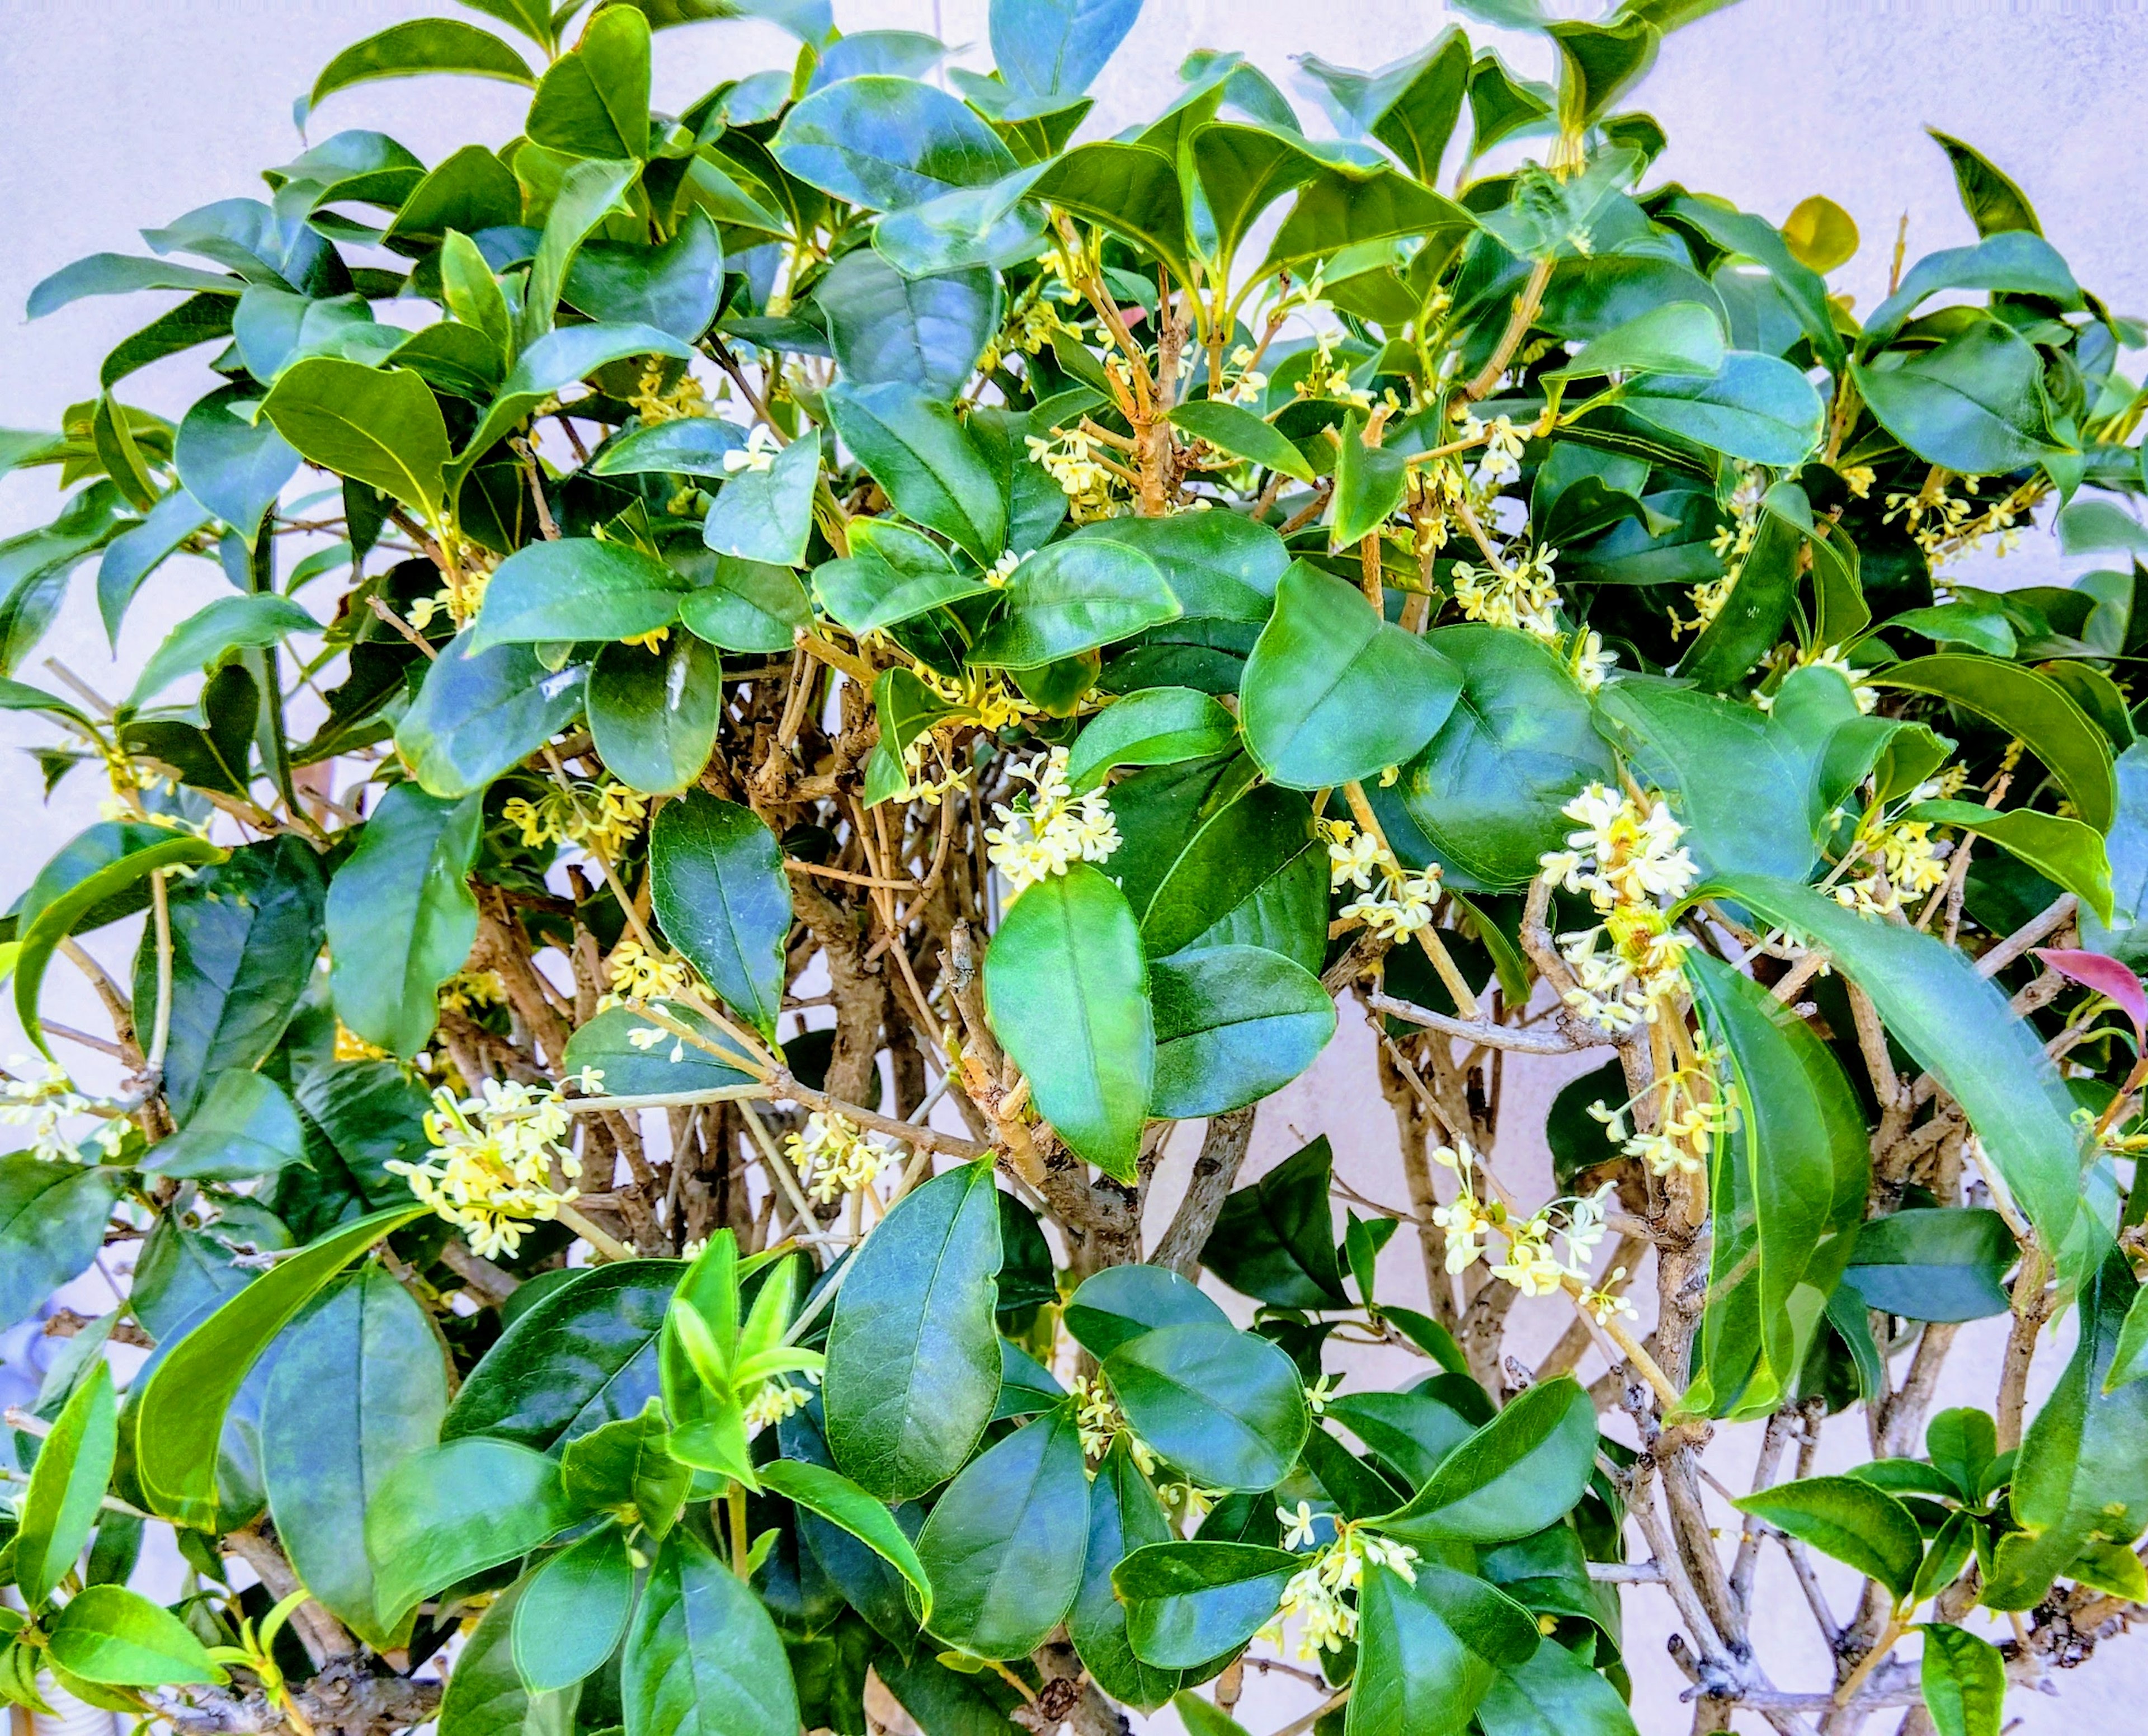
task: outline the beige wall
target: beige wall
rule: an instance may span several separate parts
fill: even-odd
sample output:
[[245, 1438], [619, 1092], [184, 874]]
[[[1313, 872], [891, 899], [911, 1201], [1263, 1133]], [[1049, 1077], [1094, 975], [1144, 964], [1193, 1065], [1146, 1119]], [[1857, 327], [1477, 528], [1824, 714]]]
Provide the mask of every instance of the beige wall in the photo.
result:
[[[1869, 308], [1882, 288], [1896, 219], [1909, 212], [1910, 254], [1973, 238], [1926, 122], [1975, 141], [2022, 183], [2081, 279], [2125, 313], [2148, 312], [2137, 105], [2148, 77], [2148, 19], [2137, 0], [1749, 0], [1673, 39], [1640, 98], [1673, 138], [1658, 170], [1779, 219], [1806, 193], [1823, 192], [1853, 212], [1867, 245], [1839, 280]], [[1, 0], [0, 309], [18, 309], [33, 283], [93, 249], [134, 250], [133, 233], [214, 198], [260, 191], [254, 172], [297, 153], [289, 103], [335, 49], [388, 22], [453, 7], [386, 0]], [[1368, 67], [1404, 53], [1449, 21], [1427, 0], [1150, 0], [1146, 16], [1105, 75], [1098, 122], [1107, 131], [1154, 112], [1175, 86], [1175, 66], [1195, 46], [1242, 49], [1289, 88], [1292, 53]], [[1390, 1121], [1371, 1076], [1368, 1042], [1354, 1009], [1346, 1009], [1340, 1037], [1319, 1070], [1264, 1109], [1253, 1156], [1257, 1168], [1325, 1131], [1353, 1184], [1375, 1200], [1406, 1204]], [[78, 304], [31, 328], [0, 316], [0, 426], [51, 426], [64, 404], [93, 392], [98, 358], [163, 304], [146, 298]], [[365, 124], [392, 133], [429, 161], [473, 137], [497, 143], [515, 130], [518, 93], [474, 82], [417, 81], [336, 97], [313, 131]], [[128, 625], [116, 665], [97, 625], [86, 568], [65, 616], [43, 650], [110, 692], [174, 620], [219, 591], [218, 574], [193, 562], [168, 575]], [[2010, 1711], [2029, 1736], [2082, 1728], [2141, 1729], [2148, 1647], [2122, 1638], [2049, 1698], [2017, 1693]], [[99, 791], [83, 775], [42, 807], [34, 765], [12, 754], [1, 761], [0, 899], [11, 898], [60, 840], [95, 817]], [[718, 25], [680, 31], [663, 40], [658, 100], [680, 103], [722, 77], [787, 58], [784, 40], [759, 25]], [[1659, 1598], [1636, 1591], [1626, 1598], [1638, 1718], [1647, 1736], [1685, 1730]], [[1548, 1194], [1540, 1108], [1573, 1066], [1514, 1070], [1498, 1167], [1523, 1199]], [[1827, 1672], [1794, 1585], [1770, 1553], [1762, 1581], [1780, 1628], [1757, 1637], [1779, 1686], [1811, 1688]], [[956, 43], [984, 43], [984, 0], [836, 0], [843, 26], [935, 28]], [[204, 389], [198, 361], [182, 358], [134, 376], [127, 397], [174, 415]], [[1942, 1402], [1990, 1402], [1993, 1334], [1972, 1327], [1956, 1353]], [[53, 496], [44, 473], [0, 479], [0, 535], [42, 522]], [[1309, 1703], [1295, 1683], [1254, 1682], [1242, 1709], [1257, 1736]], [[1423, 1294], [1413, 1244], [1398, 1237], [1380, 1272], [1398, 1302]], [[1524, 1361], [1551, 1342], [1564, 1322], [1547, 1302], [1516, 1334]], [[2035, 540], [1999, 578], [2064, 572], [2056, 551]], [[1748, 1430], [1709, 1459], [1731, 1484], [1752, 1450]], [[1365, 1382], [1413, 1378], [1399, 1358], [1351, 1370]], [[45, 740], [29, 720], [0, 715], [0, 742]], [[96, 1015], [60, 986], [54, 1016], [91, 1025]], [[1857, 1425], [1842, 1423], [1827, 1462], [1853, 1463]], [[1540, 71], [1536, 44], [1506, 40], [1511, 59]], [[95, 950], [122, 966], [131, 937], [113, 936]], [[2046, 1381], [2064, 1355], [2063, 1332], [2042, 1360]]]

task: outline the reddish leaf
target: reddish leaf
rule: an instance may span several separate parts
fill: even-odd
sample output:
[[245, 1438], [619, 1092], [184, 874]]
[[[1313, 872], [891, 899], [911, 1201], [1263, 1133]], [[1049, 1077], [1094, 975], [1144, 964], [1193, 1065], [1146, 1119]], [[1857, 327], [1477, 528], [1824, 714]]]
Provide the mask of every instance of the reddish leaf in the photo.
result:
[[2034, 955], [2050, 968], [2110, 999], [2125, 1012], [2134, 1025], [2137, 1045], [2148, 1041], [2148, 993], [2131, 968], [2105, 955], [2087, 951], [2037, 948]]

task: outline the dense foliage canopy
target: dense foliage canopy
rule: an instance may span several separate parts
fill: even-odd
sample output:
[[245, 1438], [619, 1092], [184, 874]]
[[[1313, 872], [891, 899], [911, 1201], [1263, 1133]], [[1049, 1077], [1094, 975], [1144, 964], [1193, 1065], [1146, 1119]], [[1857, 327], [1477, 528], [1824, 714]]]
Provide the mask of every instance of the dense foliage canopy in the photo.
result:
[[[2008, 1685], [2076, 1662], [2148, 1603], [2148, 1304], [2137, 1304], [2148, 779], [2130, 693], [2147, 631], [2134, 323], [2080, 286], [2018, 187], [1969, 145], [1941, 136], [1977, 239], [1908, 261], [1869, 310], [1828, 287], [1859, 238], [1817, 197], [1780, 224], [1650, 174], [1664, 134], [1628, 101], [1667, 34], [1721, 0], [1626, 0], [1603, 23], [1546, 23], [1530, 0], [1457, 0], [1473, 18], [1543, 29], [1546, 85], [1454, 30], [1377, 73], [1301, 62], [1337, 141], [1237, 53], [1200, 53], [1153, 123], [1073, 143], [1140, 0], [991, 0], [989, 76], [911, 33], [836, 33], [824, 0], [473, 0], [339, 53], [299, 109], [316, 143], [233, 197], [48, 277], [29, 313], [122, 292], [179, 298], [114, 351], [58, 431], [0, 434], [0, 464], [58, 470], [59, 516], [0, 547], [0, 704], [53, 720], [47, 777], [109, 780], [109, 815], [58, 850], [5, 918], [15, 1006], [30, 1038], [115, 1058], [98, 1090], [38, 1060], [9, 1071], [4, 1111], [30, 1142], [0, 1160], [0, 1327], [40, 1316], [60, 1342], [34, 1407], [10, 1413], [0, 1694], [158, 1713], [184, 1730], [698, 1736], [1122, 1728], [1122, 1706], [1227, 1736], [1248, 1670], [1295, 1672], [1346, 1736], [1629, 1733], [1620, 1598], [1669, 1596], [1697, 1723], [1839, 1733], [1906, 1706], [1905, 1731], [1995, 1736]], [[1322, 1056], [1342, 997], [1365, 1021], [1402, 1146], [1403, 1207], [1317, 1139], [1241, 1187], [1257, 1107]], [[178, 622], [121, 698], [33, 654], [81, 571], [113, 636], [186, 554], [220, 560], [231, 591]], [[522, 134], [428, 164], [354, 118], [370, 79], [443, 72], [532, 87]], [[675, 116], [650, 109], [652, 32], [749, 11], [795, 31], [795, 66], [729, 78]], [[1546, 1126], [1559, 1197], [1530, 1198], [1492, 1158], [1509, 1073], [1565, 1066]], [[1782, 1550], [1805, 1582], [1834, 1675], [1777, 1683], [1757, 1563]], [[2114, 560], [2069, 588], [1981, 589], [1947, 568], [2034, 531]], [[1992, 1407], [1931, 1410], [1958, 1329], [2007, 1317]], [[1742, 1532], [1704, 1503], [1714, 1427], [1765, 1419]], [[138, 369], [200, 348], [216, 381], [175, 425], [124, 400]], [[115, 1245], [133, 1257], [124, 1301], [92, 1320], [53, 1297]], [[58, 958], [102, 997], [108, 1036], [40, 1022]], [[1337, 1386], [1345, 1345], [1421, 1358], [1398, 1391]], [[1560, 1310], [1562, 1337], [1531, 1367], [1507, 1351], [1517, 1299]], [[1853, 1411], [1866, 1432], [1854, 1475], [1813, 1475], [1824, 1419]], [[2068, 1312], [2078, 1347], [2033, 1412], [2030, 1362]], [[143, 936], [128, 981], [89, 949], [130, 917]], [[1855, 1605], [1831, 1611], [1809, 1551], [1862, 1578]], [[144, 1530], [177, 1539], [180, 1591], [141, 1563]]]

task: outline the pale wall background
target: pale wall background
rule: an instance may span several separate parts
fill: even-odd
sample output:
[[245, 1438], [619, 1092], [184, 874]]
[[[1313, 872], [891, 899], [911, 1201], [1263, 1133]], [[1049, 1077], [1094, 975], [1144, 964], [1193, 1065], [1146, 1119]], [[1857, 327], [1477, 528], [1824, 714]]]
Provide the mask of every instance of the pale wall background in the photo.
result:
[[[1673, 38], [1639, 98], [1672, 136], [1652, 178], [1682, 179], [1779, 220], [1806, 194], [1823, 192], [1854, 215], [1866, 245], [1835, 280], [1868, 309], [1881, 293], [1897, 220], [1908, 213], [1910, 255], [1974, 239], [1927, 123], [1975, 142], [2021, 183], [2080, 279], [2123, 313], [2148, 314], [2138, 103], [2148, 83], [2148, 8], [2137, 0], [1746, 0]], [[394, 0], [0, 0], [0, 426], [52, 427], [63, 406], [93, 392], [98, 358], [170, 302], [155, 296], [79, 303], [32, 327], [14, 309], [50, 270], [93, 250], [138, 251], [133, 233], [215, 198], [262, 192], [255, 173], [298, 153], [289, 104], [335, 50], [390, 22], [456, 8]], [[1149, 0], [1145, 16], [1103, 76], [1091, 133], [1107, 133], [1157, 112], [1177, 86], [1176, 66], [1195, 47], [1241, 49], [1315, 113], [1293, 82], [1293, 53], [1370, 68], [1408, 52], [1453, 20], [1430, 0]], [[1325, 1131], [1353, 1184], [1374, 1199], [1405, 1203], [1390, 1120], [1371, 1079], [1369, 1042], [1350, 1013], [1321, 1069], [1265, 1110], [1249, 1176]], [[389, 131], [429, 162], [473, 138], [497, 144], [516, 131], [523, 94], [478, 81], [427, 80], [372, 86], [330, 99], [313, 136], [355, 125]], [[113, 692], [173, 622], [220, 591], [214, 569], [198, 561], [168, 567], [129, 620], [115, 660], [97, 624], [87, 566], [67, 613], [41, 651]], [[2147, 1728], [2148, 1643], [2121, 1638], [2049, 1698], [2017, 1691], [2008, 1712], [2024, 1736]], [[0, 903], [13, 897], [59, 842], [95, 817], [100, 791], [84, 773], [44, 803], [33, 762], [0, 755]], [[682, 104], [724, 77], [789, 61], [790, 44], [765, 26], [695, 26], [659, 38], [658, 103]], [[1629, 1593], [1627, 1650], [1645, 1736], [1671, 1736], [1689, 1728], [1658, 1597]], [[1571, 1066], [1512, 1076], [1499, 1168], [1523, 1199], [1550, 1192], [1539, 1111]], [[985, 0], [836, 0], [840, 26], [931, 29], [985, 62]], [[1771, 1551], [1764, 1578], [1783, 1626], [1755, 1635], [1779, 1687], [1811, 1689], [1827, 1677], [1799, 1594]], [[127, 398], [175, 418], [207, 385], [198, 356], [160, 364], [127, 382]], [[1973, 1328], [1955, 1353], [1942, 1402], [1991, 1402], [1994, 1333]], [[43, 522], [53, 508], [49, 472], [0, 479], [0, 536]], [[1312, 1703], [1296, 1683], [1252, 1681], [1240, 1713], [1258, 1736]], [[2075, 567], [2040, 536], [1986, 583], [2051, 580]], [[1403, 1236], [1383, 1260], [1382, 1287], [1400, 1302], [1423, 1292], [1413, 1245]], [[1548, 74], [1542, 45], [1470, 25], [1525, 70]], [[1564, 1321], [1542, 1303], [1518, 1352], [1547, 1347]], [[54, 1015], [96, 1027], [94, 1008], [55, 981]], [[0, 745], [48, 740], [28, 719], [0, 715]], [[1734, 1483], [1749, 1438], [1710, 1453], [1710, 1467]], [[1398, 1363], [1352, 1371], [1368, 1382], [1399, 1382], [1418, 1371]], [[95, 949], [123, 972], [133, 937], [115, 932]], [[1837, 1423], [1830, 1461], [1853, 1463], [1854, 1423]], [[2064, 1328], [2038, 1364], [2046, 1386], [2067, 1352]], [[1167, 1172], [1157, 1209], [1167, 1214], [1175, 1186]]]

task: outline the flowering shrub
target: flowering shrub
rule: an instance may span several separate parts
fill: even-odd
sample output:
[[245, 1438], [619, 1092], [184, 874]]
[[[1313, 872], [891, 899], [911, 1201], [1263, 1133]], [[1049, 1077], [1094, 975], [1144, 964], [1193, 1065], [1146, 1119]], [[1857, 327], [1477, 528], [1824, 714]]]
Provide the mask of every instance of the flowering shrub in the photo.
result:
[[[16, 1008], [35, 1047], [0, 1089], [0, 1322], [72, 1337], [7, 1448], [0, 1695], [39, 1713], [85, 1702], [188, 1731], [634, 1736], [1117, 1730], [1169, 1703], [1194, 1736], [1272, 1728], [1248, 1673], [1302, 1697], [1291, 1736], [1630, 1733], [1622, 1598], [1669, 1598], [1697, 1730], [1845, 1731], [1907, 1706], [1904, 1731], [1995, 1736], [2009, 1689], [2077, 1662], [2148, 1606], [2148, 1306], [2140, 1303], [2148, 772], [2130, 691], [2142, 644], [2139, 324], [2079, 286], [2020, 189], [1975, 149], [1942, 137], [1975, 240], [1900, 263], [1874, 307], [1829, 288], [1859, 238], [1824, 198], [1772, 221], [1664, 178], [1634, 87], [1700, 0], [1627, 0], [1597, 22], [1546, 22], [1529, 0], [1458, 5], [1539, 33], [1525, 72], [1453, 31], [1377, 73], [1299, 63], [1336, 138], [1235, 52], [1196, 54], [1166, 113], [1114, 139], [1082, 133], [1138, 0], [991, 0], [990, 73], [910, 32], [836, 33], [824, 0], [473, 0], [339, 54], [299, 108], [312, 142], [264, 181], [40, 283], [33, 316], [113, 293], [172, 296], [54, 430], [0, 433], [0, 465], [51, 468], [64, 504], [0, 557], [0, 703], [52, 722], [48, 776], [107, 780], [107, 816], [51, 856], [4, 919]], [[32, 653], [79, 569], [113, 633], [178, 554], [218, 559], [233, 589], [176, 625], [122, 697]], [[1257, 1116], [1327, 1049], [1344, 1002], [1394, 1116], [1401, 1177], [1322, 1137], [1249, 1169]], [[369, 80], [451, 73], [530, 87], [523, 131], [429, 164], [357, 119]], [[650, 105], [655, 32], [745, 11], [795, 31], [795, 64], [730, 77], [674, 115]], [[1992, 559], [2047, 536], [2124, 558], [2068, 587], [1989, 588]], [[1990, 1407], [1932, 1408], [1958, 1330], [1990, 1317], [2006, 1344]], [[1758, 1560], [1795, 1568], [1832, 1673], [1793, 1676]], [[176, 426], [126, 401], [137, 369], [198, 350], [213, 379]], [[43, 1021], [55, 961], [86, 975], [109, 1031]], [[1748, 1494], [1703, 1467], [1718, 1427], [1762, 1431]], [[1854, 1474], [1813, 1475], [1827, 1419], [1857, 1411]], [[124, 1299], [93, 1321], [53, 1302], [95, 1262]], [[2032, 1407], [2030, 1371], [2063, 1313], [2076, 1346]], [[1522, 1126], [1516, 1081], [1566, 1068], [1543, 1122]]]

